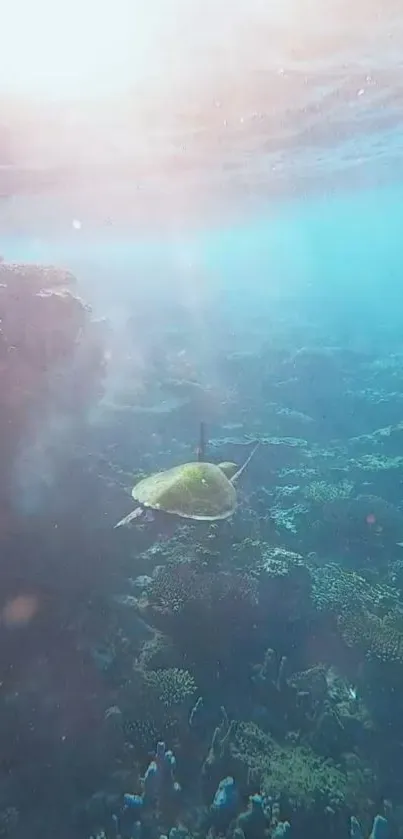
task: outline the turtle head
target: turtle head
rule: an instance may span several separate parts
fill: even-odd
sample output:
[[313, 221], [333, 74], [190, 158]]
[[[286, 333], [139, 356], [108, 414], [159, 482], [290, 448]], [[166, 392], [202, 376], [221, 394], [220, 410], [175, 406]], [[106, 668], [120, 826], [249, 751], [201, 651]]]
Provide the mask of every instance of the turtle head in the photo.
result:
[[231, 462], [222, 462], [217, 465], [230, 481], [238, 471], [238, 467], [235, 463]]

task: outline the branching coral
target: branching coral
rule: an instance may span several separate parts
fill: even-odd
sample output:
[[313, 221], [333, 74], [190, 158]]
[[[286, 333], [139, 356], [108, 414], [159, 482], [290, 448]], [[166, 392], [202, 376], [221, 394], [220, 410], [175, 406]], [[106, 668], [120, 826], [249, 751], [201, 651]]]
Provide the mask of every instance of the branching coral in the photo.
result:
[[313, 586], [313, 601], [318, 610], [332, 614], [336, 617], [339, 630], [344, 640], [349, 647], [359, 650], [367, 657], [390, 662], [403, 661], [403, 616], [400, 595], [397, 589], [387, 585], [371, 584], [356, 572], [344, 569], [335, 564], [330, 564], [312, 570]]
[[186, 670], [171, 668], [147, 671], [137, 668], [133, 670], [131, 681], [125, 685], [121, 692], [120, 705], [124, 718], [124, 726], [129, 740], [141, 750], [147, 752], [152, 744], [152, 737], [156, 735], [158, 739], [169, 735], [173, 737], [182, 728], [187, 730], [189, 712], [196, 689], [196, 684], [191, 674]]
[[193, 563], [181, 563], [160, 569], [154, 577], [147, 591], [150, 617], [159, 624], [160, 628], [172, 636], [180, 649], [190, 656], [193, 662], [197, 661], [202, 671], [206, 672], [212, 668], [217, 672], [218, 662], [226, 660], [228, 667], [237, 665], [233, 655], [237, 645], [253, 642], [253, 627], [259, 616], [258, 588], [257, 580], [250, 575], [238, 573], [214, 573], [199, 568]]
[[286, 746], [280, 746], [268, 735], [252, 723], [239, 723], [234, 729], [231, 744], [231, 756], [236, 762], [247, 767], [249, 772], [260, 781], [260, 790], [265, 796], [281, 803], [281, 816], [296, 815], [308, 817], [312, 820], [326, 819], [326, 808], [332, 808], [335, 818], [343, 822], [349, 807], [353, 806], [362, 812], [363, 803], [368, 804], [367, 796], [372, 784], [363, 768], [356, 766], [353, 777], [347, 765], [343, 767], [317, 756], [310, 748]]
[[403, 456], [391, 456], [376, 454], [365, 454], [360, 457], [351, 461], [351, 466], [354, 468], [360, 469], [364, 471], [377, 472], [399, 469], [401, 469], [403, 464]]
[[188, 671], [177, 668], [161, 669], [148, 671], [144, 673], [145, 682], [155, 694], [159, 701], [167, 708], [184, 704], [185, 702], [193, 697], [196, 690], [196, 684], [192, 676]]
[[403, 629], [402, 622], [393, 614], [387, 614], [383, 618], [366, 610], [362, 609], [353, 611], [346, 610], [338, 618], [339, 629], [348, 646], [360, 649], [368, 658], [372, 658], [389, 663], [403, 663]]
[[384, 613], [399, 603], [399, 592], [389, 585], [373, 584], [369, 583], [366, 579], [356, 572], [343, 568], [335, 563], [329, 563], [320, 567], [310, 569], [313, 582], [312, 597], [315, 607], [319, 610], [338, 614], [342, 610], [354, 616], [357, 609], [366, 609], [370, 611]]
[[157, 631], [155, 631], [150, 639], [145, 641], [138, 659], [138, 665], [145, 670], [160, 670], [166, 668], [181, 667], [183, 657], [174, 645], [170, 638]]
[[315, 481], [305, 487], [303, 491], [304, 496], [311, 501], [317, 504], [321, 504], [339, 499], [349, 498], [353, 490], [353, 484], [349, 481], [345, 480], [337, 484], [331, 484], [323, 481]]
[[280, 504], [273, 505], [270, 511], [270, 514], [277, 528], [281, 530], [286, 530], [295, 534], [298, 532], [300, 521], [308, 512], [308, 508], [306, 505], [297, 503], [286, 509]]
[[222, 611], [227, 606], [239, 606], [257, 603], [257, 584], [250, 576], [238, 573], [213, 573], [199, 568], [196, 564], [184, 563], [162, 567], [153, 578], [148, 590], [148, 597], [150, 604], [154, 604], [158, 609], [175, 614], [179, 614], [191, 608], [197, 608], [211, 612], [216, 607]]

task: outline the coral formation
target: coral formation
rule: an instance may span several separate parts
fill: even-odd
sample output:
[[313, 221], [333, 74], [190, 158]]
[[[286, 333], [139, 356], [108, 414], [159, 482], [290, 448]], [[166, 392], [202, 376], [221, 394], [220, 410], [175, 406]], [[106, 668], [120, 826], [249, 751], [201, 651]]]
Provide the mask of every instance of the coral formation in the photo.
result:
[[367, 609], [384, 613], [394, 607], [398, 607], [400, 600], [399, 595], [395, 588], [386, 584], [371, 583], [356, 571], [346, 569], [335, 563], [328, 563], [320, 567], [312, 568], [311, 573], [313, 581], [312, 592], [313, 601], [317, 610], [337, 614], [341, 611], [348, 613], [354, 619], [354, 613], [362, 609]]
[[122, 689], [120, 695], [120, 707], [123, 713], [123, 723], [127, 739], [141, 756], [148, 753], [156, 739], [164, 737], [172, 739], [188, 728], [188, 719], [196, 689], [195, 681], [188, 671], [175, 668], [169, 668], [152, 671], [137, 668], [132, 672], [130, 680]]
[[362, 807], [371, 788], [364, 770], [351, 772], [348, 765], [342, 768], [329, 759], [318, 757], [312, 749], [301, 746], [287, 745], [281, 746], [252, 723], [240, 723], [235, 727], [231, 749], [231, 756], [241, 772], [251, 775], [266, 798], [281, 802], [280, 809], [282, 818], [290, 818], [295, 826], [308, 824], [309, 813], [316, 813], [316, 818], [321, 818], [325, 827], [327, 811], [329, 807], [341, 827], [346, 814], [352, 804]]
[[194, 679], [188, 671], [174, 668], [146, 671], [144, 675], [145, 683], [155, 694], [159, 701], [167, 708], [172, 708], [172, 706], [181, 705], [193, 696], [196, 690], [196, 685]]
[[[223, 572], [215, 573], [199, 568], [194, 564], [184, 563], [158, 568], [147, 591], [147, 605], [145, 614], [164, 632], [171, 636], [177, 646], [197, 670], [197, 683], [213, 677], [211, 667], [217, 674], [217, 667], [224, 666], [231, 668], [237, 663], [232, 659], [238, 644], [241, 648], [253, 642], [249, 631], [259, 619], [259, 609], [257, 580], [249, 575], [233, 572]], [[214, 649], [214, 665], [211, 659], [211, 649]]]
[[[74, 293], [75, 278], [70, 272], [50, 266], [10, 264], [2, 262], [0, 266], [0, 351], [1, 361], [0, 380], [2, 396], [2, 431], [0, 453], [2, 468], [2, 504], [7, 508], [14, 496], [15, 468], [26, 447], [33, 443], [49, 417], [62, 412], [65, 421], [68, 414], [76, 424], [101, 393], [104, 364], [104, 329], [102, 324], [92, 320], [90, 311]], [[22, 459], [19, 470], [26, 468]]]
[[403, 663], [403, 629], [402, 618], [398, 619], [394, 614], [386, 614], [383, 618], [364, 610], [358, 610], [352, 613], [346, 611], [339, 616], [338, 623], [341, 632], [344, 639], [349, 646], [358, 647], [366, 657], [378, 659], [383, 662], [399, 664]]
[[335, 501], [339, 499], [345, 499], [351, 496], [354, 486], [352, 482], [345, 480], [337, 484], [329, 484], [324, 481], [315, 481], [307, 485], [303, 491], [304, 496], [316, 504], [322, 504]]

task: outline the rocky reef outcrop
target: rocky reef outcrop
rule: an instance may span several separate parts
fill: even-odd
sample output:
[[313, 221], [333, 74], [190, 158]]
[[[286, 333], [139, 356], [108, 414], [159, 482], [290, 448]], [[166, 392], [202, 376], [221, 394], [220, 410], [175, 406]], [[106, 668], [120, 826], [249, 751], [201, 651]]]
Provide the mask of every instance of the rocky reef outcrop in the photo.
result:
[[69, 271], [51, 266], [23, 264], [11, 264], [0, 261], [0, 460], [2, 477], [0, 495], [0, 536], [12, 526], [13, 517], [18, 509], [18, 479], [25, 469], [24, 456], [30, 446], [35, 445], [52, 418], [63, 417], [63, 423], [77, 423], [101, 392], [104, 361], [103, 325], [92, 318], [90, 309], [77, 297], [75, 277]]

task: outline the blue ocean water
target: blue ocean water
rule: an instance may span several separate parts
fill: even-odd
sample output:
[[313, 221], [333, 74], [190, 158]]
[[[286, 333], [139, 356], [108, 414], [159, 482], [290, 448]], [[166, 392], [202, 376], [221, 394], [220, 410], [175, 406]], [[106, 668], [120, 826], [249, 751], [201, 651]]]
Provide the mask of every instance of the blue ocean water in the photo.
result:
[[[84, 295], [98, 313], [110, 315], [149, 298], [157, 308], [167, 302], [183, 304], [196, 319], [198, 306], [204, 302], [231, 313], [231, 317], [242, 321], [283, 301], [294, 300], [299, 308], [318, 306], [318, 315], [325, 324], [329, 319], [364, 340], [370, 340], [383, 324], [391, 330], [399, 325], [401, 316], [400, 271], [402, 250], [400, 206], [403, 188], [398, 184], [335, 190], [325, 194], [308, 191], [296, 198], [268, 201], [260, 214], [247, 214], [244, 220], [216, 222], [211, 226], [205, 218], [199, 228], [179, 232], [146, 230], [139, 235], [135, 228], [129, 235], [111, 226], [98, 232], [86, 229], [85, 223], [76, 231], [72, 226], [72, 219], [64, 216], [62, 230], [35, 232], [35, 214], [31, 217], [33, 229], [26, 234], [10, 233], [0, 240], [1, 253], [10, 261], [50, 262], [69, 266], [76, 272]], [[205, 321], [201, 326], [209, 338], [209, 324]], [[29, 211], [30, 198], [24, 198], [17, 201], [25, 201]], [[53, 218], [50, 205], [49, 220]]]
[[[20, 65], [13, 58], [23, 9], [20, 1], [11, 11], [0, 59], [0, 450], [0, 839], [150, 839], [306, 839], [400, 839], [403, 831], [403, 567], [402, 434], [403, 430], [401, 68], [403, 16], [398, 3], [281, 3], [160, 3], [75, 4], [63, 8], [29, 7], [19, 47]], [[43, 15], [54, 35], [44, 37]]]

